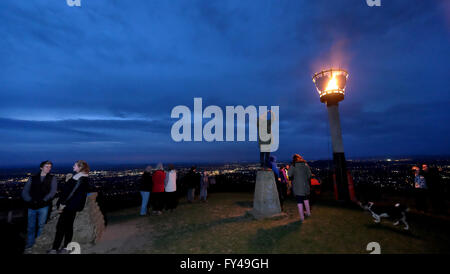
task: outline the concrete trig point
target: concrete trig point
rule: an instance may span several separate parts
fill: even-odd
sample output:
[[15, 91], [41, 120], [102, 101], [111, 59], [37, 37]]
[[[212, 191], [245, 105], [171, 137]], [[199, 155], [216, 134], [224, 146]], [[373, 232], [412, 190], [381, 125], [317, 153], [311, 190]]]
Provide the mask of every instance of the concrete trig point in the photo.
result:
[[265, 171], [262, 170], [258, 171], [257, 170], [253, 205], [253, 209], [248, 212], [257, 219], [277, 217], [281, 217], [286, 216], [281, 211], [280, 203], [274, 175], [273, 171]]

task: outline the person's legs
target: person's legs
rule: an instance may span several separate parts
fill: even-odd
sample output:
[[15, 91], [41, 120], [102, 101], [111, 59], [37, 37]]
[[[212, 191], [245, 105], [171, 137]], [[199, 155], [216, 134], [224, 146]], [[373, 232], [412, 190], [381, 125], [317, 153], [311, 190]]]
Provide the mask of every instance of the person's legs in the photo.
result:
[[428, 193], [426, 189], [423, 189], [421, 192], [421, 199], [424, 212], [427, 212], [428, 210]]
[[170, 193], [171, 205], [171, 210], [175, 209], [177, 205], [177, 195], [178, 195], [176, 191]]
[[155, 208], [154, 210], [158, 212], [160, 212], [163, 208], [163, 199], [162, 194], [164, 193], [158, 192], [156, 193], [154, 193], [155, 203]]
[[173, 209], [174, 209], [178, 206], [178, 202], [179, 194], [176, 190], [173, 195]]
[[415, 192], [416, 192], [415, 195], [415, 200], [416, 210], [419, 211], [423, 210], [423, 207], [421, 195], [421, 189], [416, 189]]
[[37, 210], [34, 210], [29, 208], [28, 211], [27, 230], [27, 240], [25, 248], [30, 248], [34, 245], [36, 232], [36, 224]]
[[171, 208], [171, 192], [164, 192], [164, 209], [166, 210], [170, 210]]
[[165, 205], [165, 209], [168, 210], [172, 210], [173, 208], [173, 193], [175, 192], [166, 192], [165, 195], [165, 201], [166, 201]]
[[304, 221], [304, 217], [303, 204], [301, 203], [299, 203], [297, 204], [300, 218], [300, 221], [302, 222]]
[[265, 157], [264, 153], [265, 154], [264, 152], [260, 152], [260, 165], [261, 167], [265, 167]]
[[142, 198], [142, 202], [141, 206], [140, 215], [142, 216], [147, 214], [147, 209], [150, 193], [151, 192], [140, 191]]
[[158, 201], [159, 203], [158, 197], [159, 199], [158, 195], [159, 196], [157, 192], [154, 192], [150, 195], [152, 195], [152, 207], [153, 213], [156, 213], [159, 209], [159, 205]]
[[38, 229], [36, 236], [36, 238], [40, 236], [47, 220], [48, 209], [48, 205], [47, 207], [44, 207], [37, 210]]
[[64, 238], [64, 248], [66, 248], [68, 244], [72, 241], [73, 235], [73, 229], [74, 221], [76, 216], [76, 212], [74, 211], [67, 211], [67, 217], [65, 221], [65, 226], [64, 231], [65, 229]]
[[153, 192], [150, 194], [152, 198], [150, 201], [152, 209], [152, 211], [154, 214], [157, 210], [158, 206], [158, 194], [157, 192]]
[[166, 194], [168, 193], [164, 192], [161, 192], [160, 195], [161, 196], [160, 201], [161, 204], [160, 205], [161, 210], [162, 210], [167, 207], [168, 199], [167, 195]]
[[56, 230], [55, 237], [52, 247], [53, 250], [58, 250], [60, 247], [64, 237], [65, 231], [64, 232], [65, 224], [66, 214], [64, 210], [60, 215], [56, 226]]
[[204, 187], [203, 186], [200, 190], [200, 192], [199, 199], [202, 200], [206, 200], [207, 193], [207, 189]]
[[163, 210], [165, 206], [166, 200], [165, 192], [160, 192], [159, 195], [160, 193], [159, 208], [160, 208], [159, 211], [162, 211]]
[[189, 188], [188, 191], [187, 196], [188, 196], [187, 198], [189, 202], [192, 202], [194, 198], [194, 193], [195, 189], [193, 188]]
[[298, 195], [296, 196], [298, 209], [300, 217], [300, 221], [303, 222], [304, 220], [304, 213], [303, 206], [304, 196], [300, 196]]
[[262, 160], [261, 158], [262, 166], [264, 168], [271, 168], [270, 164], [269, 163], [270, 152], [261, 152], [262, 156], [261, 155]]
[[276, 183], [279, 199], [281, 210], [282, 212], [283, 210], [283, 205], [284, 199], [282, 189], [282, 183], [278, 182]]
[[306, 216], [311, 216], [311, 214], [309, 200], [304, 200], [304, 203], [306, 211]]

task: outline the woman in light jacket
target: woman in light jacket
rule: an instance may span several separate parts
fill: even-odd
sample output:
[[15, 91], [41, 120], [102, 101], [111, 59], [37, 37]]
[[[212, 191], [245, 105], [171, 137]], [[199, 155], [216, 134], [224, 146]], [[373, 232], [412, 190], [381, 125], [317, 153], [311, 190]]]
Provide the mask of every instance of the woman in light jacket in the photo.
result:
[[[57, 202], [57, 207], [60, 214], [56, 227], [56, 233], [52, 247], [52, 248], [48, 253], [52, 254], [59, 253], [70, 253], [66, 248], [68, 244], [72, 241], [73, 233], [73, 226], [77, 213], [83, 210], [86, 202], [86, 198], [89, 191], [89, 173], [90, 169], [88, 164], [84, 160], [79, 160], [74, 164], [73, 169], [76, 173], [75, 175], [69, 174], [66, 177], [66, 183]], [[64, 240], [63, 248], [60, 249], [62, 241]]]
[[165, 178], [165, 192], [166, 210], [169, 210], [171, 213], [177, 206], [178, 201], [177, 196], [177, 188], [176, 183], [177, 177], [177, 173], [175, 169], [173, 164], [169, 164], [168, 169], [168, 171]]
[[293, 188], [297, 201], [298, 208], [301, 222], [305, 221], [304, 220], [304, 213], [303, 204], [305, 207], [307, 216], [311, 216], [309, 201], [310, 187], [311, 171], [305, 160], [299, 155], [295, 154], [293, 157], [293, 162], [291, 167], [288, 172], [288, 176], [292, 181]]

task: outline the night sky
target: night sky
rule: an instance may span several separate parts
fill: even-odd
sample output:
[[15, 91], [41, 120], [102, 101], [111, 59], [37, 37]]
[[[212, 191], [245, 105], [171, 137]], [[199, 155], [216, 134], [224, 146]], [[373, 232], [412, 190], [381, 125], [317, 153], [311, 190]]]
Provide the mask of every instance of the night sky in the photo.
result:
[[344, 145], [347, 158], [405, 155], [450, 155], [450, 115], [450, 1], [381, 0], [382, 7], [368, 7], [365, 0], [332, 1], [328, 0], [233, 0], [158, 0], [81, 0], [82, 7], [69, 7], [64, 0], [1, 0], [0, 6], [0, 166], [35, 164], [48, 159], [56, 163], [68, 163], [81, 159], [94, 163], [114, 163], [259, 161], [257, 142], [173, 142], [169, 131], [176, 120], [170, 118], [171, 109], [178, 105], [187, 105], [193, 110], [193, 97], [203, 97], [203, 106], [218, 105], [224, 110], [226, 105], [280, 106], [280, 149], [274, 153], [279, 159], [290, 159], [293, 153], [299, 153], [307, 159], [331, 159], [331, 149], [326, 108], [320, 101], [311, 78], [314, 73], [331, 66], [340, 66], [349, 72], [345, 99], [340, 105]]

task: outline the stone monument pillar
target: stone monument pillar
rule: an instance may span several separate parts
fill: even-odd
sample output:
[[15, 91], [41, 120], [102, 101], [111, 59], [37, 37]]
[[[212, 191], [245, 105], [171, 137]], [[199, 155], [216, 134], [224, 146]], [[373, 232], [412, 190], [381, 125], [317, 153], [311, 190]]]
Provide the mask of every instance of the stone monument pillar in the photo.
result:
[[274, 217], [277, 217], [282, 215], [279, 199], [278, 192], [275, 181], [275, 177], [272, 171], [261, 170], [257, 171], [255, 188], [253, 205], [253, 209], [249, 213], [258, 219]]

